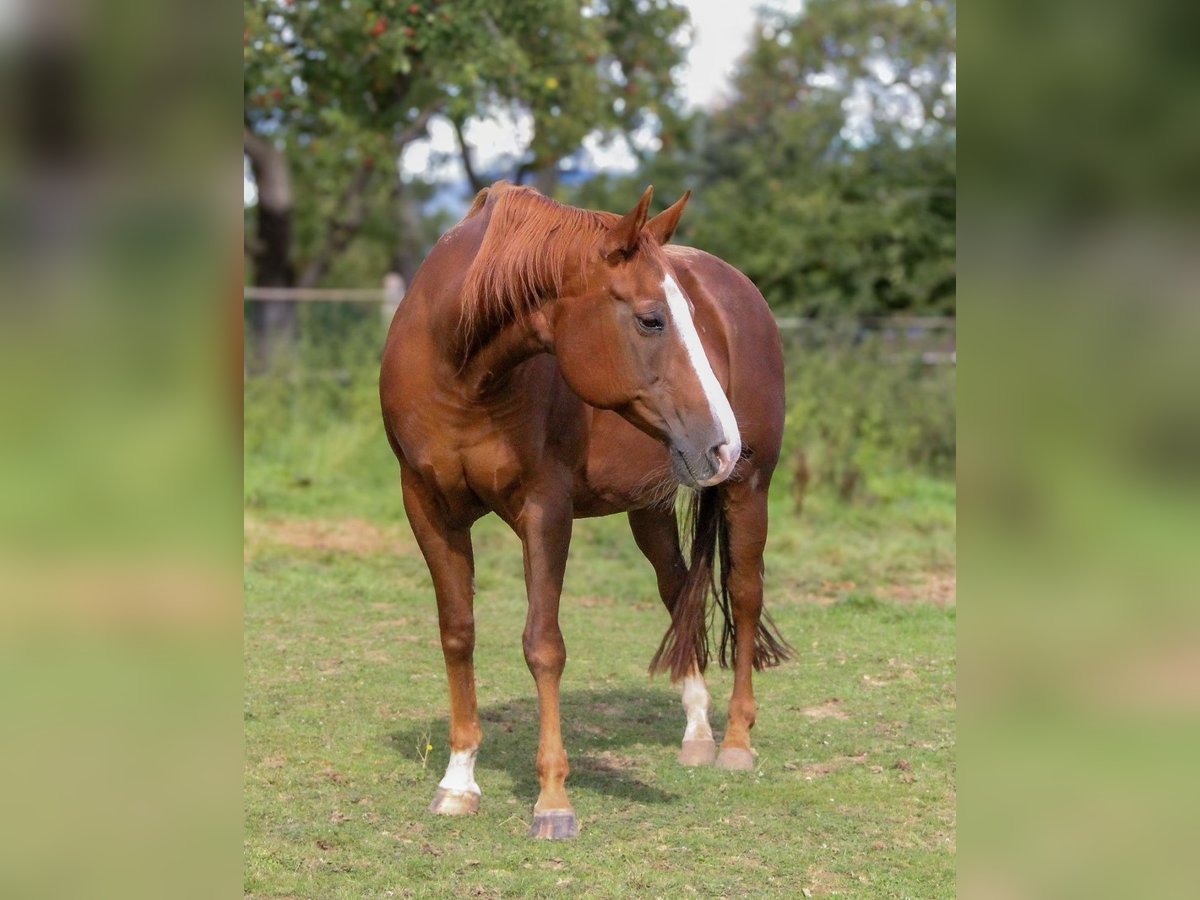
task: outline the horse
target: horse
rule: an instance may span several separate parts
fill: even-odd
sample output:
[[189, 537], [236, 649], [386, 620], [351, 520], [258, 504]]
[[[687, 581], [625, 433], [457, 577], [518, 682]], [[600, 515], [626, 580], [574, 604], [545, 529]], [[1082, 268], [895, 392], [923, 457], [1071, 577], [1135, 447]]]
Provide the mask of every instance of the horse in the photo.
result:
[[[538, 695], [540, 727], [536, 764], [540, 785], [529, 836], [554, 839], [575, 837], [579, 826], [564, 785], [570, 772], [560, 730], [560, 681], [567, 657], [557, 615], [574, 519], [625, 512], [637, 546], [653, 568], [671, 622], [651, 662], [651, 673], [667, 671], [681, 690], [686, 723], [678, 761], [744, 771], [756, 765], [749, 734], [757, 718], [751, 671], [778, 664], [793, 652], [763, 610], [763, 553], [768, 524], [768, 490], [779, 456], [784, 417], [783, 362], [779, 331], [762, 295], [742, 272], [706, 252], [670, 243], [691, 192], [651, 219], [652, 186], [625, 216], [564, 206], [529, 188], [499, 182], [479, 192], [462, 221], [443, 235], [422, 264], [392, 319], [382, 358], [379, 390], [386, 435], [399, 463], [404, 511], [432, 577], [450, 698], [450, 759], [429, 810], [442, 816], [477, 813], [481, 794], [473, 772], [482, 736], [474, 682], [474, 566], [470, 528], [481, 516], [494, 511], [522, 541], [528, 604], [522, 647]], [[711, 699], [702, 673], [713, 655], [735, 672], [726, 733], [718, 751], [708, 717]], [[689, 559], [683, 556], [675, 498], [681, 485], [691, 490]], [[720, 608], [720, 649], [710, 645], [709, 622]]]

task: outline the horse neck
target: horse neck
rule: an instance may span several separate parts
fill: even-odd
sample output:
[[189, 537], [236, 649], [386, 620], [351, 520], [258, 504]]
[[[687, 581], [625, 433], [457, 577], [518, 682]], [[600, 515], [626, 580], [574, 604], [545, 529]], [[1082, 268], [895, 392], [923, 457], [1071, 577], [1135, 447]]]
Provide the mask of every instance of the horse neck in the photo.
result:
[[493, 337], [473, 354], [464, 366], [459, 367], [458, 379], [470, 396], [475, 397], [485, 396], [503, 385], [507, 375], [521, 363], [536, 355], [550, 350], [546, 332], [544, 314], [546, 309], [554, 301], [549, 301], [544, 306], [531, 316], [508, 324], [500, 329]]
[[[482, 345], [472, 351], [467, 362], [463, 363], [464, 347], [455, 339], [447, 340], [437, 338], [445, 371], [453, 371], [456, 387], [472, 399], [497, 389], [516, 366], [535, 355], [552, 350], [549, 323], [557, 299], [552, 297], [537, 305], [535, 310], [497, 328]], [[447, 306], [433, 312], [433, 333], [440, 335], [456, 335], [460, 333], [461, 308], [455, 306]], [[487, 231], [492, 211], [486, 209], [472, 224], [474, 229]], [[567, 271], [564, 280], [570, 285], [575, 285], [578, 273]], [[567, 269], [574, 269], [582, 265], [582, 261], [570, 260]], [[446, 250], [457, 249], [452, 241], [446, 244]]]

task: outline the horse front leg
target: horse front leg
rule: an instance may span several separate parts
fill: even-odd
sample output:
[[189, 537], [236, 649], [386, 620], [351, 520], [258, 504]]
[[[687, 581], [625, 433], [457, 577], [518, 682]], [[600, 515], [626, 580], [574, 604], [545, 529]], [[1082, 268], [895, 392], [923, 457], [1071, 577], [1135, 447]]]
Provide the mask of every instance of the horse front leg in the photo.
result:
[[432, 577], [437, 601], [440, 637], [449, 684], [450, 706], [450, 761], [430, 807], [432, 813], [444, 815], [467, 815], [478, 811], [481, 793], [474, 777], [475, 759], [482, 740], [482, 731], [478, 715], [473, 662], [475, 635], [473, 613], [474, 569], [473, 552], [469, 528], [452, 528], [447, 524], [427, 488], [413, 476], [406, 475], [403, 482], [406, 513]]
[[569, 766], [561, 735], [560, 712], [560, 683], [566, 660], [566, 651], [558, 620], [559, 605], [573, 521], [570, 502], [557, 492], [551, 500], [532, 499], [526, 502], [520, 518], [528, 599], [528, 613], [523, 638], [524, 655], [536, 685], [539, 700], [540, 732], [537, 761], [540, 790], [530, 831], [530, 837], [552, 839], [571, 838], [578, 834], [578, 824], [565, 789]]

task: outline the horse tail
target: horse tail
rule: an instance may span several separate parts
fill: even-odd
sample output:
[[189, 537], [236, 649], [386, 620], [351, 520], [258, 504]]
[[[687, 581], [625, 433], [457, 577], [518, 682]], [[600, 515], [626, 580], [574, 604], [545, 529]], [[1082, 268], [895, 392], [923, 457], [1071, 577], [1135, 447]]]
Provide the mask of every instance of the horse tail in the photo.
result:
[[[705, 671], [711, 656], [709, 635], [718, 609], [721, 615], [721, 633], [718, 658], [721, 668], [727, 668], [736, 662], [736, 627], [729, 585], [731, 569], [728, 522], [718, 489], [712, 486], [693, 493], [684, 517], [684, 528], [691, 536], [688, 572], [671, 608], [671, 622], [650, 664], [650, 674], [669, 671], [672, 679], [677, 680], [688, 674], [694, 660], [701, 672]], [[762, 610], [755, 640], [753, 667], [758, 670], [777, 665], [793, 656], [794, 650], [781, 636], [772, 618]]]

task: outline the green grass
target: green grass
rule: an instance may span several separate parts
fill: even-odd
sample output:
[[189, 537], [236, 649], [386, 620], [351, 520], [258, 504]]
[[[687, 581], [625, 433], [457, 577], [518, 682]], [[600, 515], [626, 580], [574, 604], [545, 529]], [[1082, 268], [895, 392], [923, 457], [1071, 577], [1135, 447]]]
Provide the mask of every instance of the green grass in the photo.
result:
[[[538, 790], [534, 761], [537, 739], [536, 696], [520, 650], [525, 603], [519, 541], [494, 517], [477, 524], [477, 675], [485, 738], [476, 773], [484, 797], [478, 817], [436, 818], [426, 811], [447, 760], [447, 695], [429, 576], [402, 517], [397, 470], [381, 433], [369, 378], [326, 394], [251, 384], [247, 392], [245, 626], [245, 892], [252, 897], [753, 896], [950, 897], [955, 893], [955, 732], [954, 485], [915, 473], [872, 476], [855, 504], [843, 504], [832, 489], [810, 489], [802, 517], [793, 511], [785, 466], [773, 495], [767, 566], [767, 605], [798, 652], [797, 660], [756, 676], [758, 768], [750, 774], [680, 768], [674, 759], [685, 723], [677, 692], [663, 678], [649, 679], [645, 669], [667, 623], [649, 567], [636, 551], [623, 517], [577, 522], [560, 617], [570, 656], [563, 682], [563, 731], [573, 773], [567, 785], [582, 828], [575, 842], [533, 842], [525, 836]], [[723, 731], [731, 674], [711, 670], [715, 731]]]

